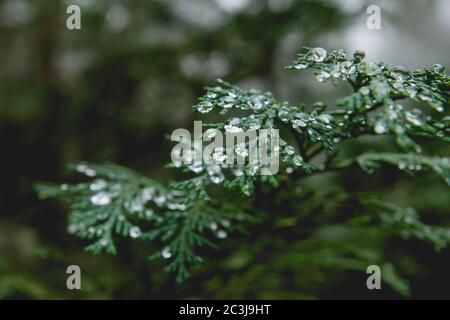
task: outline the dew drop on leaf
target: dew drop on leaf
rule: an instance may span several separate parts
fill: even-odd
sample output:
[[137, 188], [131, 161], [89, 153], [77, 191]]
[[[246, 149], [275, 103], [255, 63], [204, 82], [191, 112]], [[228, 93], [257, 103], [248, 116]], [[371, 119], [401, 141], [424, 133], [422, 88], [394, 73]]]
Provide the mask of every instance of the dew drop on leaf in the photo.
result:
[[320, 82], [324, 82], [331, 77], [330, 73], [323, 71], [321, 71], [321, 72], [317, 74], [316, 79]]
[[214, 222], [212, 222], [209, 226], [210, 229], [214, 231], [217, 230], [218, 227], [216, 223]]
[[320, 62], [324, 61], [327, 55], [327, 51], [324, 48], [319, 47], [311, 49], [310, 54], [312, 60], [316, 62]]
[[217, 233], [217, 238], [221, 239], [225, 239], [227, 236], [227, 232], [224, 230], [219, 230]]
[[130, 227], [129, 234], [131, 238], [137, 238], [141, 235], [141, 231], [139, 227], [135, 226], [131, 228]]
[[383, 134], [387, 132], [387, 128], [384, 122], [382, 121], [377, 121], [375, 125], [374, 130], [377, 134]]
[[406, 112], [405, 115], [407, 120], [411, 123], [417, 126], [419, 126], [423, 125], [423, 120], [417, 115], [410, 112]]
[[170, 250], [170, 247], [165, 247], [167, 248], [164, 248], [162, 252], [161, 253], [161, 254], [164, 259], [168, 259], [171, 258], [172, 254]]
[[204, 101], [197, 105], [197, 110], [202, 113], [206, 113], [210, 112], [213, 108], [213, 104], [211, 102], [207, 101]]
[[95, 180], [89, 187], [91, 191], [99, 191], [105, 188], [107, 185], [106, 181], [102, 179], [97, 179], [99, 180]]
[[303, 165], [303, 158], [301, 156], [297, 155], [295, 155], [292, 160], [294, 165], [296, 166], [300, 166]]
[[110, 195], [104, 192], [100, 192], [92, 196], [90, 200], [91, 200], [91, 203], [95, 205], [102, 206], [107, 205], [111, 203], [111, 199]]
[[298, 70], [300, 70], [304, 69], [308, 67], [308, 65], [304, 63], [296, 63], [298, 64], [294, 65], [294, 68]]

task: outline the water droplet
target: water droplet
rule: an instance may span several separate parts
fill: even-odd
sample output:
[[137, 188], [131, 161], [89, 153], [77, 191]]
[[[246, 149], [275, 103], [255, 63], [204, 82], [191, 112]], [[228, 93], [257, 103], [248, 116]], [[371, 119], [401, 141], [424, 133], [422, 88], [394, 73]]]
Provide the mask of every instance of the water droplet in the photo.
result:
[[380, 68], [377, 64], [370, 62], [363, 62], [358, 65], [358, 70], [362, 73], [367, 74], [365, 75], [371, 76], [375, 75], [380, 72]]
[[303, 161], [304, 161], [302, 157], [298, 155], [295, 155], [292, 160], [295, 166], [301, 166], [303, 165]]
[[260, 120], [256, 119], [250, 119], [247, 123], [248, 126], [250, 130], [257, 130], [261, 128], [261, 124]]
[[308, 65], [304, 63], [299, 63], [295, 65], [294, 66], [295, 69], [300, 70], [304, 69], [308, 67]]
[[66, 184], [61, 184], [60, 189], [63, 191], [67, 191], [68, 189], [68, 185]]
[[407, 224], [411, 224], [415, 221], [414, 216], [414, 215], [407, 214], [404, 219], [404, 220]]
[[99, 180], [95, 180], [89, 187], [91, 191], [99, 191], [105, 188], [107, 185], [106, 181], [102, 179], [97, 179]]
[[329, 123], [330, 123], [333, 118], [331, 115], [327, 114], [322, 114], [317, 118], [324, 123], [328, 124]]
[[215, 164], [213, 165], [211, 165], [207, 167], [207, 171], [209, 175], [218, 174], [216, 173], [221, 173], [221, 167], [219, 165]]
[[145, 187], [141, 192], [141, 197], [144, 202], [151, 200], [155, 192], [155, 189], [152, 187]]
[[135, 199], [131, 204], [129, 208], [131, 212], [139, 212], [143, 210], [144, 208], [142, 202], [141, 203], [140, 199]]
[[380, 101], [380, 100], [384, 99], [387, 94], [388, 96], [389, 90], [389, 88], [387, 84], [383, 82], [377, 81], [370, 83], [371, 90], [375, 98]]
[[217, 233], [217, 238], [221, 239], [225, 239], [227, 236], [227, 232], [224, 230], [219, 230]]
[[95, 205], [102, 206], [107, 205], [111, 203], [111, 199], [110, 195], [104, 192], [100, 192], [92, 196], [90, 200], [91, 200], [91, 203]]
[[293, 121], [292, 119], [292, 125], [294, 129], [301, 127], [305, 127], [308, 125], [302, 120], [298, 119], [294, 119]]
[[141, 235], [141, 231], [139, 227], [135, 226], [133, 227], [131, 227], [129, 231], [129, 234], [131, 238], [137, 238]]
[[102, 247], [106, 247], [108, 243], [108, 239], [104, 238], [102, 238], [99, 242], [99, 243]]
[[397, 90], [400, 91], [404, 91], [405, 89], [404, 83], [401, 81], [397, 81], [393, 83], [393, 87]]
[[327, 51], [325, 49], [318, 47], [316, 48], [311, 49], [310, 53], [309, 53], [312, 60], [316, 62], [320, 62], [324, 61], [327, 55]]
[[249, 196], [251, 195], [251, 189], [249, 185], [247, 184], [245, 184], [245, 185], [241, 187], [241, 191], [244, 195]]
[[428, 96], [423, 94], [419, 94], [418, 97], [421, 100], [425, 102], [433, 101], [432, 100], [432, 98]]
[[250, 107], [254, 110], [258, 110], [262, 109], [265, 103], [264, 99], [260, 96], [254, 96], [256, 97], [252, 97], [250, 101]]
[[295, 114], [295, 117], [300, 119], [305, 122], [307, 122], [311, 119], [312, 121], [313, 117], [311, 116], [310, 118], [310, 115], [304, 112], [299, 112]]
[[186, 210], [186, 206], [185, 204], [175, 203], [171, 203], [167, 205], [170, 210], [178, 210], [182, 211]]
[[225, 125], [224, 128], [226, 132], [234, 134], [237, 133], [243, 132], [243, 130], [239, 127], [232, 125]]
[[235, 117], [230, 119], [229, 118], [228, 124], [234, 126], [238, 126], [241, 122], [240, 118]]
[[285, 152], [289, 155], [294, 155], [295, 153], [295, 148], [291, 146], [287, 146], [285, 149]]
[[238, 168], [232, 170], [233, 174], [237, 177], [242, 176], [244, 173], [242, 169]]
[[437, 74], [445, 74], [446, 70], [444, 66], [440, 64], [434, 64], [431, 69], [432, 71], [433, 72]]
[[201, 163], [195, 164], [195, 163], [193, 164], [189, 166], [188, 165], [188, 169], [194, 172], [195, 173], [199, 173], [203, 171], [203, 167]]
[[330, 73], [323, 71], [322, 71], [316, 75], [316, 79], [320, 82], [324, 82], [331, 77]]
[[380, 120], [381, 121], [377, 121], [375, 125], [374, 130], [377, 134], [383, 134], [387, 132], [388, 130], [388, 129], [384, 121]]
[[355, 73], [356, 69], [356, 68], [351, 61], [345, 61], [340, 64], [341, 72], [341, 73], [345, 75], [349, 75]]
[[221, 173], [216, 173], [218, 174], [214, 174], [210, 175], [210, 179], [214, 184], [218, 184], [222, 182], [225, 178], [223, 174]]
[[67, 229], [67, 230], [69, 234], [73, 234], [77, 232], [78, 230], [78, 226], [75, 224], [70, 224]]
[[413, 124], [417, 126], [419, 126], [423, 125], [423, 120], [417, 115], [410, 112], [406, 112], [405, 115], [407, 120]]
[[166, 197], [164, 195], [161, 195], [157, 196], [155, 199], [154, 197], [154, 202], [159, 206], [160, 206], [166, 202]]
[[76, 164], [75, 170], [81, 173], [85, 173], [84, 172], [87, 168], [87, 166], [83, 164], [78, 164], [77, 166]]
[[397, 220], [398, 221], [402, 219], [403, 217], [403, 213], [399, 211], [397, 212], [395, 212], [393, 216], [394, 220]]
[[335, 65], [330, 72], [330, 75], [335, 78], [341, 77], [339, 76], [341, 75], [339, 66]]
[[285, 122], [289, 121], [289, 112], [285, 110], [282, 110], [278, 112], [278, 117], [279, 117], [281, 121]]
[[214, 222], [212, 222], [209, 226], [210, 229], [214, 231], [217, 230], [218, 227], [216, 223]]
[[93, 177], [96, 176], [96, 171], [92, 169], [88, 168], [89, 169], [86, 169], [84, 173], [85, 173], [85, 175], [89, 177]]
[[213, 104], [209, 101], [203, 101], [197, 105], [197, 110], [202, 113], [206, 113], [210, 112], [213, 108]]
[[398, 168], [402, 170], [404, 170], [406, 167], [406, 163], [402, 161], [401, 160], [398, 164]]
[[222, 147], [218, 147], [216, 148], [215, 148], [213, 153], [212, 156], [212, 157], [216, 163], [220, 163], [224, 162], [227, 158], [226, 154], [225, 153], [225, 149]]
[[336, 57], [336, 58], [340, 59], [344, 59], [346, 58], [346, 54], [344, 50], [342, 49], [337, 49], [339, 50], [334, 50], [334, 52], [333, 52]]
[[254, 176], [258, 171], [260, 167], [256, 164], [251, 164], [253, 165], [249, 165], [248, 169], [248, 173], [252, 176]]
[[235, 151], [238, 155], [243, 157], [247, 157], [249, 153], [248, 152], [245, 143], [240, 143], [235, 147]]
[[370, 89], [366, 86], [362, 87], [359, 90], [359, 91], [361, 94], [366, 96], [369, 95], [370, 91]]
[[205, 130], [204, 137], [205, 137], [209, 139], [211, 139], [215, 137], [218, 132], [218, 130], [213, 128], [212, 128]]
[[290, 174], [295, 170], [291, 167], [287, 167], [286, 169], [286, 173], [289, 174]]
[[170, 250], [170, 247], [166, 247], [162, 250], [161, 254], [164, 259], [168, 259], [172, 257], [172, 254]]

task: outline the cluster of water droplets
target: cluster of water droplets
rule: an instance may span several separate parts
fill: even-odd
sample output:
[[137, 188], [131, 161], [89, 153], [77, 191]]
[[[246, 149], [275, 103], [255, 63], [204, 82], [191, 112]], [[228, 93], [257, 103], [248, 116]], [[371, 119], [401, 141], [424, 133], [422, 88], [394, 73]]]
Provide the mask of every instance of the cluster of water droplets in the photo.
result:
[[[293, 146], [288, 144], [283, 140], [280, 140], [280, 149], [281, 147], [280, 153], [283, 157], [283, 161], [292, 163], [295, 167], [300, 167], [304, 165], [304, 160], [302, 156], [298, 154]], [[293, 168], [292, 171], [287, 173], [293, 173]]]
[[385, 107], [383, 112], [380, 114], [375, 122], [374, 129], [375, 133], [379, 134], [383, 134], [387, 133], [391, 131], [399, 135], [404, 134], [405, 130], [404, 128], [404, 124], [402, 120], [404, 117], [404, 109], [402, 105], [396, 104], [392, 104]]
[[420, 221], [419, 217], [413, 208], [408, 208], [396, 211], [392, 214], [383, 214], [382, 217], [383, 223], [390, 226], [396, 228], [400, 235], [403, 239], [416, 238], [429, 241], [438, 249], [444, 248], [450, 240], [450, 231], [448, 228], [436, 227], [424, 224]]
[[217, 164], [212, 164], [214, 165], [208, 165], [207, 168], [207, 172], [209, 176], [210, 181], [215, 184], [218, 184], [224, 181], [225, 177], [222, 171], [222, 170], [221, 166]]
[[423, 167], [421, 163], [412, 161], [402, 160], [398, 162], [398, 167], [400, 170], [415, 171], [419, 171], [423, 169]]
[[219, 83], [223, 86], [218, 86], [208, 89], [207, 93], [202, 97], [200, 102], [195, 107], [196, 110], [202, 113], [210, 112], [214, 107], [218, 107], [223, 110], [227, 110], [234, 108], [245, 110], [252, 110], [256, 112], [262, 111], [273, 103], [273, 96], [268, 92], [263, 92], [254, 89], [250, 90], [244, 90], [225, 82], [219, 79]]
[[234, 117], [236, 118], [231, 118], [226, 125], [224, 125], [225, 132], [231, 134], [243, 133], [243, 129], [240, 127], [242, 126], [240, 118]]
[[105, 192], [99, 192], [91, 196], [90, 200], [93, 205], [99, 206], [103, 206], [108, 205], [111, 203], [112, 199], [111, 195], [109, 193]]
[[96, 172], [96, 171], [87, 165], [85, 164], [78, 164], [77, 166], [76, 164], [75, 170], [89, 177], [95, 177], [97, 173]]
[[209, 101], [203, 101], [198, 104], [197, 103], [196, 110], [199, 111], [201, 113], [207, 113], [211, 111], [214, 107], [214, 105]]
[[121, 190], [121, 185], [117, 183], [109, 183], [105, 180], [100, 178], [96, 179], [89, 184], [89, 190], [93, 192], [92, 197], [91, 195], [90, 201], [93, 205], [98, 206], [105, 206], [110, 204], [114, 198], [118, 196]]

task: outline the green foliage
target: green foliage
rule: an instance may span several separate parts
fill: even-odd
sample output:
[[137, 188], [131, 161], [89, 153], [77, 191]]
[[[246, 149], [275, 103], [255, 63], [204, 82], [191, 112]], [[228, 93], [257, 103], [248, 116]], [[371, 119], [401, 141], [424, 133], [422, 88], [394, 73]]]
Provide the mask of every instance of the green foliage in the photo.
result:
[[[363, 52], [358, 51], [350, 58], [341, 49], [329, 52], [321, 48], [306, 48], [287, 69], [295, 71], [309, 68], [313, 70], [318, 81], [336, 84], [340, 81], [349, 83], [353, 90], [351, 94], [338, 100], [335, 107], [319, 102], [310, 107], [276, 100], [271, 93], [254, 90], [245, 90], [221, 80], [214, 87], [209, 87], [193, 108], [202, 114], [218, 110], [223, 117], [233, 112], [245, 113], [243, 116], [233, 116], [218, 123], [205, 124], [205, 135], [211, 138], [220, 130], [229, 133], [265, 128], [282, 130], [278, 151], [281, 159], [281, 172], [275, 176], [264, 176], [259, 173], [266, 168], [258, 162], [241, 165], [213, 164], [172, 165], [181, 169], [193, 177], [164, 185], [125, 168], [115, 165], [78, 164], [72, 168], [93, 180], [77, 184], [60, 186], [41, 184], [37, 187], [41, 197], [65, 197], [71, 204], [69, 232], [94, 242], [86, 248], [93, 253], [115, 253], [114, 234], [159, 244], [159, 250], [151, 254], [151, 259], [164, 259], [169, 263], [165, 270], [177, 273], [177, 281], [182, 283], [189, 275], [187, 267], [203, 262], [196, 249], [201, 246], [216, 247], [215, 238], [223, 239], [243, 226], [242, 222], [262, 218], [260, 213], [251, 214], [244, 200], [262, 192], [278, 197], [287, 190], [287, 185], [306, 176], [344, 168], [357, 163], [370, 174], [384, 161], [410, 173], [432, 170], [450, 184], [450, 170], [449, 159], [445, 157], [423, 155], [417, 137], [449, 142], [449, 118], [444, 115], [449, 102], [448, 87], [449, 79], [443, 66], [438, 65], [422, 70], [411, 71], [401, 68], [391, 68], [384, 63], [365, 62]], [[345, 198], [356, 199], [363, 209], [358, 221], [359, 226], [383, 225], [395, 234], [422, 239], [430, 242], [438, 249], [445, 247], [450, 240], [448, 228], [428, 226], [422, 223], [413, 209], [403, 209], [378, 199], [369, 200], [357, 194], [346, 194]], [[337, 156], [341, 142], [367, 135], [378, 136], [393, 136], [399, 147], [398, 152], [374, 152], [370, 150], [350, 158]], [[217, 187], [239, 190], [242, 197], [231, 199], [212, 193]], [[408, 291], [406, 285], [395, 276], [395, 270], [389, 269], [391, 285], [405, 295]], [[362, 270], [368, 259], [360, 249], [355, 254], [355, 269]], [[246, 153], [251, 147], [251, 140], [237, 147], [236, 153]], [[398, 104], [401, 99], [417, 104], [415, 108]], [[224, 160], [225, 150], [217, 150], [216, 158]], [[195, 145], [189, 155], [179, 156], [191, 158], [196, 151]], [[335, 250], [336, 262], [341, 254]], [[376, 258], [383, 264], [381, 255]]]

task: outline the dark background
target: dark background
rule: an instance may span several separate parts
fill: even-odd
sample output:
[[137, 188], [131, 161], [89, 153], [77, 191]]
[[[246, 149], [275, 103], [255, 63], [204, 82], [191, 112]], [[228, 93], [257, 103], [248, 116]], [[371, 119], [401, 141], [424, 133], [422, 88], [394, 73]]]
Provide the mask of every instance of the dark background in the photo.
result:
[[[288, 73], [283, 68], [303, 46], [367, 50], [368, 59], [411, 68], [425, 67], [437, 63], [450, 66], [450, 1], [399, 0], [395, 1], [191, 0], [158, 1], [54, 0], [1, 0], [0, 8], [0, 298], [83, 298], [149, 298], [301, 299], [311, 298], [450, 298], [450, 251], [435, 252], [429, 244], [387, 236], [384, 230], [348, 230], [338, 220], [327, 226], [319, 220], [300, 220], [299, 227], [316, 229], [318, 237], [303, 238], [296, 223], [289, 220], [290, 212], [328, 212], [328, 204], [313, 205], [300, 197], [268, 205], [275, 218], [250, 229], [249, 235], [238, 235], [223, 242], [220, 250], [207, 253], [211, 264], [194, 271], [194, 276], [182, 286], [175, 285], [173, 278], [162, 273], [162, 264], [146, 262], [150, 244], [119, 240], [118, 256], [92, 256], [82, 251], [86, 243], [66, 233], [67, 207], [60, 201], [38, 201], [32, 183], [40, 180], [61, 182], [71, 178], [65, 168], [68, 163], [84, 160], [93, 162], [114, 161], [162, 181], [167, 181], [177, 173], [163, 168], [170, 159], [170, 143], [164, 137], [176, 128], [191, 128], [196, 115], [190, 109], [205, 86], [220, 78], [247, 88], [271, 90], [277, 98], [297, 103], [321, 100], [329, 103], [348, 89], [318, 84], [310, 74]], [[416, 208], [427, 223], [449, 226], [449, 195], [447, 187], [437, 178], [427, 175], [413, 178], [385, 166], [375, 176], [368, 176], [355, 169], [336, 175], [327, 175], [304, 181], [303, 193], [306, 200], [310, 191], [319, 188], [332, 193], [336, 190], [362, 190]], [[366, 287], [365, 261], [395, 264], [397, 270], [380, 292], [369, 292]], [[82, 31], [70, 31], [65, 27], [66, 9], [69, 4], [79, 4], [82, 11]], [[74, 292], [66, 289], [66, 267], [71, 264], [81, 265], [83, 290]], [[367, 4], [379, 4], [382, 9], [382, 30], [366, 29]], [[341, 242], [351, 243], [360, 261], [348, 257]], [[319, 236], [326, 233], [332, 238], [331, 245]], [[353, 150], [361, 150], [362, 142], [348, 146]], [[354, 209], [338, 208], [343, 216]], [[376, 146], [390, 145], [392, 141], [382, 140]]]

